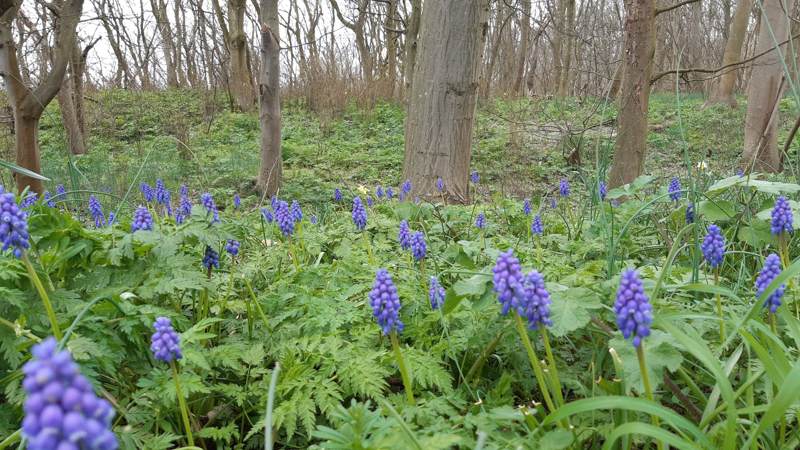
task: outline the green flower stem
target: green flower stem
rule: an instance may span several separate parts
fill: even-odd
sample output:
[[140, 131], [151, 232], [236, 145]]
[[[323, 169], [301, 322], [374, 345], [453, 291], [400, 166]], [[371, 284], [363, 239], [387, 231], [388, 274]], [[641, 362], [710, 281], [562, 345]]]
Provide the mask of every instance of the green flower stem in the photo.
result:
[[549, 371], [551, 377], [553, 389], [554, 390], [557, 403], [560, 407], [564, 405], [564, 400], [561, 388], [560, 377], [559, 377], [555, 361], [552, 351], [547, 330], [543, 327], [540, 328], [540, 333], [542, 337], [548, 361]]
[[172, 370], [174, 380], [180, 409], [183, 422], [186, 432], [189, 446], [194, 446], [194, 441], [192, 433], [188, 410], [185, 400], [182, 393], [177, 366], [173, 359], [170, 363]]
[[410, 375], [402, 354], [397, 336], [397, 333], [394, 329], [390, 334], [390, 338], [395, 356], [401, 375], [402, 380], [406, 394], [408, 405], [415, 405], [415, 399], [413, 393], [413, 388]]
[[52, 331], [55, 338], [60, 341], [62, 337], [62, 334], [53, 308], [48, 295], [41, 281], [31, 263], [28, 257], [27, 252], [23, 252], [22, 260], [27, 270], [30, 280], [35, 287], [43, 303], [50, 322]]
[[513, 312], [516, 327], [527, 353], [528, 358], [535, 375], [546, 404], [548, 409], [551, 413], [556, 410], [555, 406], [550, 395], [548, 387], [540, 364], [534, 349], [528, 336], [527, 331], [520, 316], [515, 312]]
[[371, 245], [369, 239], [368, 233], [364, 230], [363, 229], [362, 234], [362, 235], [366, 249], [368, 254], [368, 258], [370, 265], [374, 266], [374, 264], [375, 264]]
[[[652, 390], [648, 373], [646, 368], [645, 355], [643, 345], [645, 344], [642, 343], [636, 348], [640, 371], [646, 396], [650, 401], [655, 402]], [[658, 416], [652, 414], [652, 421], [654, 426], [659, 427], [660, 423]], [[656, 445], [659, 450], [663, 450], [663, 445], [659, 440]]]
[[16, 431], [10, 435], [0, 442], [0, 450], [8, 448], [17, 442], [21, 440], [22, 436], [22, 429]]
[[[718, 316], [720, 321], [719, 325], [720, 339], [720, 345], [722, 346], [726, 339], [725, 324], [721, 299], [721, 296], [719, 292], [717, 292], [716, 297], [716, 304]], [[714, 282], [715, 286], [719, 286], [719, 267], [715, 269], [714, 276]]]

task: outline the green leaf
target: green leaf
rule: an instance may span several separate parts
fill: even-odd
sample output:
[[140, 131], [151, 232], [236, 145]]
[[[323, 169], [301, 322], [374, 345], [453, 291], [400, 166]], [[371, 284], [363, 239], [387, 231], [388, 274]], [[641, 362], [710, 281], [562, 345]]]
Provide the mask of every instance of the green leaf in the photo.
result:
[[[667, 368], [671, 373], [679, 368], [683, 360], [677, 341], [668, 334], [658, 330], [653, 330], [650, 336], [644, 340], [647, 367], [650, 381], [654, 390], [661, 384], [663, 376], [663, 370]], [[615, 349], [623, 362], [625, 382], [640, 393], [644, 393], [643, 385], [638, 360], [635, 349], [629, 340], [624, 340], [620, 334], [609, 342], [609, 346]]]
[[19, 173], [28, 177], [43, 181], [51, 181], [50, 179], [30, 170], [4, 160], [0, 160], [0, 167], [4, 167], [14, 172]]
[[465, 280], [460, 280], [453, 285], [453, 290], [456, 295], [461, 296], [471, 296], [469, 295], [478, 296], [483, 295], [486, 290], [487, 285], [492, 279], [491, 275], [483, 273], [481, 274], [477, 274]]
[[758, 248], [762, 247], [766, 244], [772, 242], [773, 236], [772, 238], [770, 227], [768, 223], [763, 221], [752, 221], [749, 225], [743, 226], [740, 228], [737, 236], [740, 241], [744, 242], [753, 247]]
[[698, 212], [708, 220], [711, 221], [725, 221], [729, 220], [735, 216], [736, 212], [735, 206], [732, 202], [724, 200], [704, 200], [699, 203], [698, 208]]
[[609, 450], [615, 447], [612, 445], [621, 437], [626, 435], [635, 434], [652, 437], [655, 440], [668, 444], [669, 448], [676, 448], [681, 449], [694, 450], [698, 448], [695, 444], [674, 434], [653, 425], [640, 422], [630, 422], [619, 426], [609, 435], [603, 446], [603, 450]]
[[743, 183], [744, 185], [753, 187], [760, 192], [778, 195], [782, 193], [795, 193], [800, 191], [800, 185], [792, 183], [775, 182], [771, 181], [752, 179]]
[[575, 288], [570, 288], [564, 291], [552, 291], [551, 318], [553, 324], [548, 330], [555, 336], [560, 337], [564, 336], [573, 331], [583, 327], [590, 321], [591, 317], [590, 310], [599, 308], [603, 305], [600, 298], [596, 293], [586, 288], [579, 287]]
[[563, 429], [556, 429], [543, 435], [539, 442], [539, 450], [560, 450], [569, 448], [573, 441], [573, 435], [570, 431]]

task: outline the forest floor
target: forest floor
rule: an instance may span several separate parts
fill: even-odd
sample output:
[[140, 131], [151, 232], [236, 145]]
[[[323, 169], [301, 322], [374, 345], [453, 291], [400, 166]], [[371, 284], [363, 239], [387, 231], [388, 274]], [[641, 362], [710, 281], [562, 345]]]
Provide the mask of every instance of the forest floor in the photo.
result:
[[[44, 171], [54, 182], [123, 194], [139, 171], [151, 178], [162, 178], [170, 184], [189, 182], [225, 192], [250, 192], [259, 166], [259, 132], [257, 114], [226, 113], [222, 104], [209, 104], [192, 91], [147, 92], [105, 91], [96, 94], [88, 104], [89, 154], [70, 159], [65, 151], [66, 140], [56, 102], [51, 104], [42, 120], [41, 140]], [[572, 99], [565, 101], [528, 99], [513, 101], [499, 100], [481, 103], [477, 111], [472, 166], [481, 172], [487, 192], [501, 192], [518, 198], [535, 197], [554, 189], [561, 176], [579, 180], [599, 167], [607, 172], [613, 145], [615, 106], [595, 99]], [[400, 184], [403, 157], [404, 109], [400, 104], [381, 103], [368, 110], [353, 106], [331, 118], [311, 112], [299, 105], [290, 103], [283, 107], [284, 192], [291, 197], [300, 193], [309, 200], [327, 199], [334, 186], [353, 188], [378, 182]], [[658, 178], [686, 172], [686, 158], [694, 166], [706, 160], [711, 174], [728, 175], [736, 170], [743, 140], [745, 106], [741, 101], [737, 110], [724, 107], [702, 108], [703, 98], [694, 94], [679, 98], [669, 92], [653, 95], [650, 106], [650, 131], [646, 172]], [[780, 145], [794, 119], [782, 113]], [[580, 161], [567, 161], [574, 148], [580, 148]], [[781, 111], [791, 111], [793, 100], [783, 100]], [[797, 165], [792, 156], [788, 157], [790, 169]], [[789, 152], [796, 153], [797, 143]]]

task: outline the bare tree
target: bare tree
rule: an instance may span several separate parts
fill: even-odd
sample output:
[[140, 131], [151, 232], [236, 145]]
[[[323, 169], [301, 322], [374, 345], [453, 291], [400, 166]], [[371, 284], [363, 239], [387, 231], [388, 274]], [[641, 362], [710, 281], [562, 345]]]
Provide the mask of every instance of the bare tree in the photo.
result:
[[236, 110], [245, 112], [253, 109], [255, 102], [255, 92], [253, 84], [249, 54], [244, 26], [244, 18], [246, 6], [245, 0], [227, 0], [227, 22], [222, 11], [219, 0], [211, 0], [225, 43], [229, 57], [229, 86]]
[[780, 49], [780, 43], [787, 39], [790, 27], [789, 20], [781, 0], [764, 0], [762, 4], [761, 24], [758, 36], [757, 53], [768, 52], [757, 59], [752, 71], [751, 79], [748, 88], [748, 102], [745, 123], [744, 149], [742, 157], [742, 165], [750, 170], [777, 172], [783, 169], [783, 156], [777, 146], [777, 129], [779, 112], [778, 107], [786, 85], [782, 63], [783, 53]]
[[426, 3], [422, 17], [421, 36], [409, 102], [405, 133], [406, 138], [404, 168], [404, 176], [410, 180], [417, 196], [433, 196], [436, 191], [435, 182], [439, 176], [444, 180], [445, 194], [448, 201], [465, 202], [469, 200], [468, 178], [471, 156], [472, 132], [478, 85], [478, 70], [483, 44], [483, 33], [488, 14], [488, 2], [484, 0], [441, 0]]
[[281, 135], [281, 115], [279, 94], [280, 72], [280, 52], [278, 12], [277, 0], [261, 0], [261, 15], [263, 22], [261, 30], [260, 70], [258, 79], [261, 138], [261, 165], [257, 183], [257, 189], [264, 194], [271, 196], [275, 195], [280, 187], [282, 179]]
[[[752, 6], [752, 0], [739, 0], [731, 23], [726, 42], [722, 65], [727, 66], [739, 61], [741, 54], [747, 28], [747, 24], [750, 14]], [[735, 108], [737, 104], [734, 94], [734, 89], [738, 73], [737, 69], [733, 68], [728, 70], [722, 74], [718, 83], [706, 103], [706, 105], [725, 104]]]
[[[39, 121], [45, 108], [56, 95], [61, 87], [76, 42], [76, 27], [80, 18], [83, 4], [83, 0], [65, 0], [54, 2], [48, 6], [56, 18], [55, 41], [52, 50], [53, 59], [50, 69], [36, 87], [29, 87], [22, 82], [17, 56], [17, 47], [13, 37], [13, 22], [22, 4], [22, 0], [2, 0], [0, 4], [0, 76], [4, 81], [14, 116], [16, 159], [18, 165], [37, 173], [41, 173], [41, 165], [38, 138]], [[17, 186], [20, 191], [27, 187], [38, 193], [43, 193], [43, 186], [40, 180], [22, 175], [17, 175], [16, 180]]]

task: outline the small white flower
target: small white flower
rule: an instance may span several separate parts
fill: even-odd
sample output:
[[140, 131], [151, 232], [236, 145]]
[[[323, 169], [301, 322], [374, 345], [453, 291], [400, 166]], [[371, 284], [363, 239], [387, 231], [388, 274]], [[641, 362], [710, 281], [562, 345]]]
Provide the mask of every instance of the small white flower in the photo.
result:
[[708, 163], [704, 160], [697, 162], [697, 169], [701, 171], [707, 171], [708, 169]]

